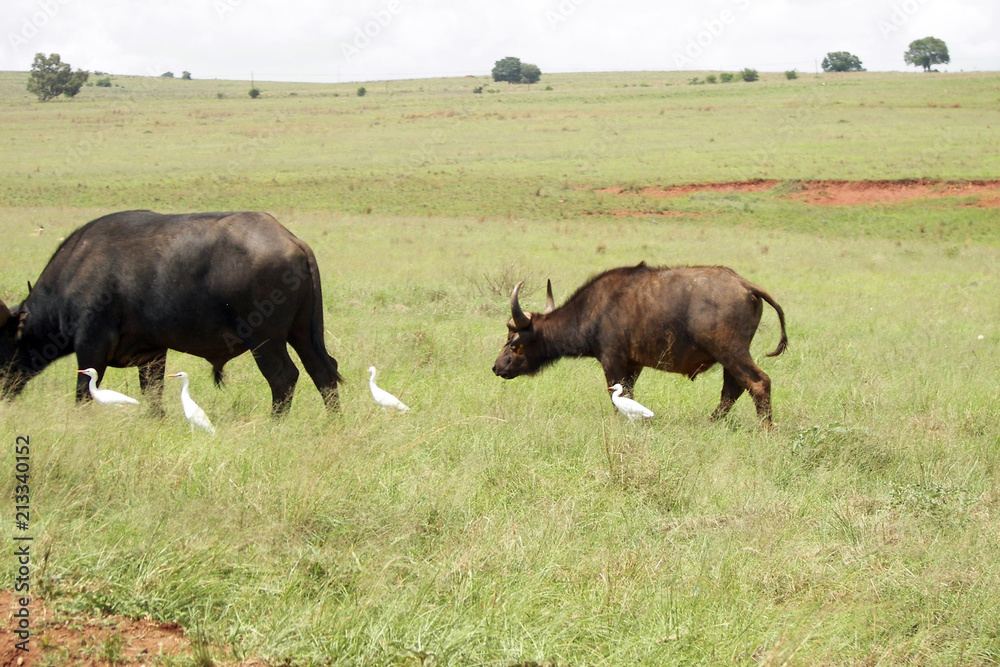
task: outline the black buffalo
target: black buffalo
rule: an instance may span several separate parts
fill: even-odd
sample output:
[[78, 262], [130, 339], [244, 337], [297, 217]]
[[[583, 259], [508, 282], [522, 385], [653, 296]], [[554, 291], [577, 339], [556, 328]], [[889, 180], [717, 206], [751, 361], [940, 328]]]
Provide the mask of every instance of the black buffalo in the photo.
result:
[[[0, 301], [0, 394], [19, 394], [28, 380], [58, 358], [75, 352], [79, 368], [94, 367], [102, 379], [107, 367], [139, 366], [140, 389], [151, 396], [155, 408], [160, 408], [167, 349], [173, 349], [203, 358], [212, 363], [218, 383], [225, 362], [249, 350], [271, 388], [273, 411], [278, 415], [288, 408], [299, 373], [286, 348], [291, 344], [329, 407], [337, 406], [338, 365], [325, 348], [320, 277], [313, 251], [268, 214], [255, 212], [164, 215], [145, 210], [108, 214], [77, 229], [60, 245], [25, 300], [11, 310]], [[78, 376], [76, 400], [88, 400], [87, 377]]]
[[763, 427], [770, 427], [772, 416], [770, 379], [754, 362], [748, 351], [762, 314], [762, 301], [769, 303], [777, 313], [781, 327], [779, 346], [769, 356], [776, 356], [786, 349], [785, 317], [780, 306], [767, 292], [725, 267], [649, 267], [642, 263], [634, 267], [615, 268], [599, 275], [584, 285], [559, 308], [555, 308], [549, 282], [544, 313], [524, 313], [518, 302], [519, 283], [512, 291], [507, 341], [493, 367], [494, 374], [506, 379], [533, 374], [562, 357], [595, 357], [602, 365], [608, 387], [620, 382], [626, 396], [632, 397], [635, 383], [644, 366], [686, 375], [692, 379], [718, 362], [724, 367], [721, 401], [711, 417], [722, 418], [745, 390], [750, 392]]

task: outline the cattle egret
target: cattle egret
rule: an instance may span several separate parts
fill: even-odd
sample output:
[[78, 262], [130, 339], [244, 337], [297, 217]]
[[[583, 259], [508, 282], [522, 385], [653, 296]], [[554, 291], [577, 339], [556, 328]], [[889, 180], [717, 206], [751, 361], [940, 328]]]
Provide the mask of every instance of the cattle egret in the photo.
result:
[[636, 401], [626, 397], [620, 396], [623, 392], [623, 386], [617, 383], [608, 389], [613, 390], [612, 401], [618, 410], [631, 421], [637, 419], [650, 418], [654, 416], [653, 412]]
[[215, 434], [215, 430], [206, 414], [193, 400], [190, 396], [189, 389], [189, 376], [184, 372], [180, 372], [167, 376], [173, 378], [181, 378], [183, 382], [181, 392], [181, 402], [184, 414], [189, 421], [191, 428], [193, 434], [195, 425], [213, 435]]
[[138, 404], [138, 400], [109, 389], [101, 389], [97, 387], [97, 380], [98, 374], [95, 368], [89, 368], [76, 371], [80, 374], [86, 375], [90, 378], [89, 383], [89, 391], [93, 399], [98, 403], [104, 405], [115, 405]]
[[409, 408], [396, 397], [380, 388], [375, 384], [376, 370], [375, 366], [370, 366], [368, 370], [370, 374], [369, 384], [372, 396], [377, 403], [384, 408], [395, 408], [402, 412], [409, 411]]

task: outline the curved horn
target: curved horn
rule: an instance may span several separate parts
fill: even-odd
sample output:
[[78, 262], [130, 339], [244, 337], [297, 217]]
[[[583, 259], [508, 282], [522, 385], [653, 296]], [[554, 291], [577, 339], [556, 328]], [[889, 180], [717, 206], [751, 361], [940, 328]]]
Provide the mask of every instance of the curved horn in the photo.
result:
[[27, 283], [28, 292], [29, 296], [32, 290], [32, 285], [29, 279], [27, 282]]
[[519, 304], [518, 297], [518, 292], [524, 281], [521, 281], [513, 288], [511, 296], [511, 303], [512, 321], [516, 330], [527, 329], [530, 325], [530, 318], [526, 316]]
[[546, 314], [554, 310], [555, 306], [553, 295], [552, 293], [551, 280], [547, 280], [546, 297], [546, 303], [544, 313]]

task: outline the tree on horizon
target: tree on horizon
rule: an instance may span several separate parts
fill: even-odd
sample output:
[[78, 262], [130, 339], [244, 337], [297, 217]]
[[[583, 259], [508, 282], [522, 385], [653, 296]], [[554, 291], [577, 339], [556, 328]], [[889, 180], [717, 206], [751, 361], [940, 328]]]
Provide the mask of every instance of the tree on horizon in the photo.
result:
[[845, 51], [839, 51], [837, 52], [829, 52], [823, 60], [821, 64], [822, 68], [825, 72], [837, 72], [864, 71], [861, 60], [857, 56]]
[[921, 66], [925, 72], [931, 71], [932, 66], [936, 64], [948, 64], [950, 60], [948, 49], [944, 41], [934, 37], [929, 36], [911, 42], [908, 49], [904, 54], [904, 62], [909, 65]]
[[62, 61], [60, 55], [56, 53], [46, 56], [42, 53], [36, 53], [29, 75], [27, 90], [38, 97], [40, 101], [44, 102], [62, 95], [73, 98], [80, 90], [89, 77], [89, 72], [78, 69], [73, 73], [70, 65]]

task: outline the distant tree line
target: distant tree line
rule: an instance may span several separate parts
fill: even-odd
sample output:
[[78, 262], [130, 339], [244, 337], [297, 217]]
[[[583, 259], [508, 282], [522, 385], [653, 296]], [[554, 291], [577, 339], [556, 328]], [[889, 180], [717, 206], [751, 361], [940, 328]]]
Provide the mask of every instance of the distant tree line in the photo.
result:
[[[932, 70], [932, 66], [936, 64], [946, 64], [950, 62], [950, 58], [947, 46], [943, 40], [931, 36], [911, 42], [903, 57], [905, 64], [922, 67], [925, 72]], [[822, 62], [822, 67], [825, 72], [839, 72], [864, 71], [861, 60], [857, 56], [846, 51], [829, 52]]]
[[[88, 81], [90, 72], [79, 69], [73, 71], [69, 63], [62, 61], [61, 56], [57, 53], [46, 55], [42, 53], [36, 53], [30, 70], [26, 87], [29, 92], [37, 96], [39, 100], [45, 102], [61, 95], [68, 97], [74, 97]], [[96, 80], [96, 87], [112, 87], [110, 76], [104, 76]], [[191, 80], [191, 72], [183, 71], [180, 79]], [[174, 73], [169, 71], [163, 73], [160, 77], [169, 78], [174, 78]], [[102, 76], [104, 72], [96, 71], [95, 75]]]

